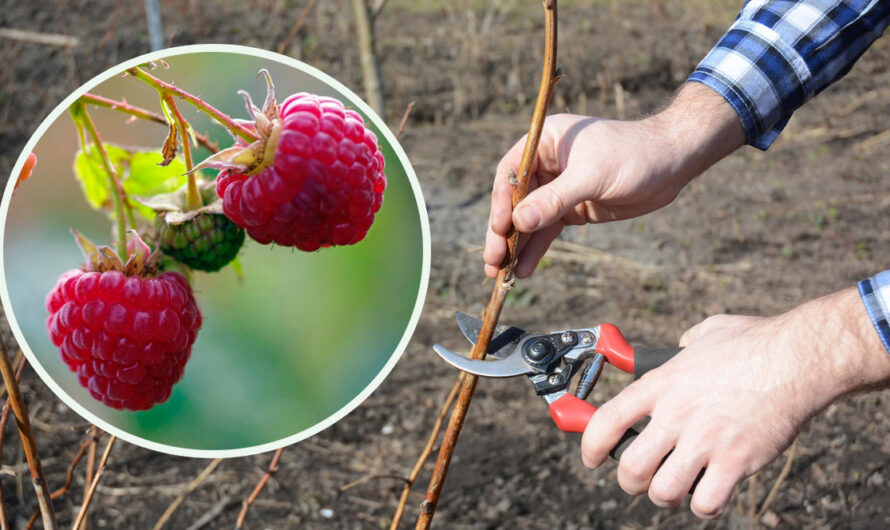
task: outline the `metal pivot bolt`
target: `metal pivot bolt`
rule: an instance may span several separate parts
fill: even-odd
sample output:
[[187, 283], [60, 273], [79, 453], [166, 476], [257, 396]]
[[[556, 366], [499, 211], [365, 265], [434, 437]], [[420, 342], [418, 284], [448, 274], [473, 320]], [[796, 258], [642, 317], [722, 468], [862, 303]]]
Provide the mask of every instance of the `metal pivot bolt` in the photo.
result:
[[561, 339], [564, 345], [565, 344], [569, 344], [573, 342], [574, 338], [574, 334], [570, 331], [566, 331], [562, 334]]
[[530, 361], [537, 362], [543, 361], [545, 359], [550, 355], [552, 349], [548, 343], [542, 340], [539, 340], [529, 346], [527, 353], [527, 355]]

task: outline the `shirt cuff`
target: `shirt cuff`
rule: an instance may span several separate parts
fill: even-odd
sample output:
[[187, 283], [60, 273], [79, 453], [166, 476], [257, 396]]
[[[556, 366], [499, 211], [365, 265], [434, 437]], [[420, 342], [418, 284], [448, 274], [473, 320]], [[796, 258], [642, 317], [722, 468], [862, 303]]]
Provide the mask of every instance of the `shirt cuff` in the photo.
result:
[[888, 321], [890, 317], [890, 269], [858, 283], [858, 290], [867, 312], [886, 350], [890, 353], [890, 325]]
[[803, 104], [813, 93], [812, 76], [804, 60], [789, 42], [773, 29], [762, 24], [749, 20], [740, 19], [736, 21], [715, 46], [698, 65], [688, 80], [702, 83], [721, 94], [738, 114], [746, 133], [747, 143], [765, 151], [775, 140], [787, 124], [794, 110]]

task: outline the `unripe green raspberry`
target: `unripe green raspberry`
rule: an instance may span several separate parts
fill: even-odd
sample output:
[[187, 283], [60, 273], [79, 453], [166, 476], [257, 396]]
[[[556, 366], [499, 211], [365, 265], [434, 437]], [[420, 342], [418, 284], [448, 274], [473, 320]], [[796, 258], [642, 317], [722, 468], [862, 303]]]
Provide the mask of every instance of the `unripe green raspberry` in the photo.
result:
[[232, 261], [238, 253], [245, 239], [245, 232], [222, 214], [202, 213], [184, 222], [170, 225], [162, 214], [157, 216], [156, 226], [158, 234], [158, 245], [161, 251], [193, 269], [211, 272], [217, 271]]

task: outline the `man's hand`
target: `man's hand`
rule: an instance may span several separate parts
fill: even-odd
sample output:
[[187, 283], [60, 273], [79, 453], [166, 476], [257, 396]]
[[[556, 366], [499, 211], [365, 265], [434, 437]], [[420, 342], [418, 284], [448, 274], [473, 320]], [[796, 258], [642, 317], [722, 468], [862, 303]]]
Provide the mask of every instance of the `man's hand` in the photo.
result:
[[701, 518], [715, 518], [723, 512], [736, 485], [778, 457], [808, 420], [842, 394], [886, 384], [890, 379], [890, 357], [880, 342], [855, 288], [806, 303], [784, 314], [768, 318], [721, 315], [710, 317], [686, 332], [679, 343], [686, 348], [666, 364], [642, 377], [600, 408], [588, 425], [582, 441], [582, 457], [588, 468], [601, 465], [626, 429], [647, 415], [652, 420], [622, 455], [618, 469], [618, 480], [623, 489], [634, 496], [646, 492], [657, 506], [679, 506], [702, 468], [707, 468], [692, 497], [691, 510]]
[[692, 83], [685, 86], [666, 110], [642, 121], [614, 121], [574, 115], [558, 115], [547, 117], [532, 170], [529, 196], [513, 210], [511, 176], [517, 172], [525, 141], [524, 137], [505, 155], [498, 166], [492, 193], [492, 203], [484, 253], [485, 273], [494, 278], [506, 252], [506, 235], [512, 223], [525, 235], [520, 239], [519, 258], [515, 272], [518, 277], [529, 276], [551, 243], [565, 226], [625, 219], [645, 214], [668, 204], [688, 182], [718, 160], [745, 143], [744, 131], [735, 112], [722, 97], [703, 85]]

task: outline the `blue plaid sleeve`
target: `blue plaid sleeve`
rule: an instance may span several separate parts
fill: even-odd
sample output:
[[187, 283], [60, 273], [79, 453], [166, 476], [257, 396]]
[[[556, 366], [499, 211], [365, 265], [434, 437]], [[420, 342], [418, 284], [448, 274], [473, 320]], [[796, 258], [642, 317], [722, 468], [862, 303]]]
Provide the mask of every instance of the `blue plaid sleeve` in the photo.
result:
[[793, 111], [847, 73], [855, 62], [890, 23], [890, 0], [747, 0], [737, 19], [691, 75], [689, 81], [700, 82], [720, 93], [736, 110], [746, 131], [748, 143], [766, 151], [786, 125]]
[[890, 353], [890, 325], [888, 321], [890, 317], [890, 269], [858, 283], [860, 296], [884, 346]]

